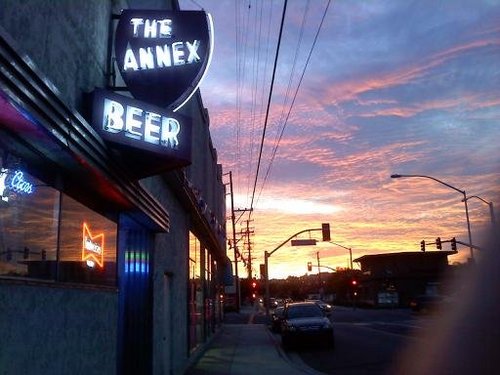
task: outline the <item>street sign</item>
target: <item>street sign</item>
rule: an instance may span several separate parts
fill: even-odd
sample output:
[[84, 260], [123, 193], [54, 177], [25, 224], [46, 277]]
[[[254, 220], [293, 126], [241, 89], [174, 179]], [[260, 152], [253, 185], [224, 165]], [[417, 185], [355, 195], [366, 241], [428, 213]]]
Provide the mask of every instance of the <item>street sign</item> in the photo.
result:
[[294, 246], [307, 246], [316, 245], [316, 242], [318, 242], [314, 239], [294, 239], [296, 240], [291, 240], [291, 245]]

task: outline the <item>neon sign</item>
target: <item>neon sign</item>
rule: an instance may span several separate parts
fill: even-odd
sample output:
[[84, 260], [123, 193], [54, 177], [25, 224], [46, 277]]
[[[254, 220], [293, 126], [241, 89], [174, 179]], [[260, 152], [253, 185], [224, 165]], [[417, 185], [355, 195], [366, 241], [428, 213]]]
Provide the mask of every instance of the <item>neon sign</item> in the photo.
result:
[[29, 195], [34, 193], [35, 189], [35, 185], [27, 180], [23, 172], [19, 170], [17, 170], [12, 173], [7, 169], [2, 168], [0, 171], [0, 197], [2, 201], [8, 202], [9, 198], [9, 192], [11, 191], [18, 194]]
[[32, 194], [34, 191], [34, 185], [26, 180], [24, 177], [24, 173], [22, 171], [16, 170], [18, 171], [15, 171], [10, 181], [10, 188], [17, 193]]
[[87, 266], [91, 268], [94, 268], [96, 264], [102, 268], [104, 265], [104, 232], [96, 235], [92, 235], [89, 227], [85, 221], [82, 228], [83, 232], [82, 239], [82, 261], [86, 262]]
[[159, 144], [166, 147], [176, 148], [179, 144], [178, 137], [180, 130], [180, 124], [177, 119], [169, 117], [165, 117], [157, 113], [146, 111], [140, 108], [132, 106], [124, 106], [116, 101], [104, 98], [103, 123], [103, 129], [111, 133], [119, 133], [123, 131], [125, 136], [133, 139], [142, 140], [154, 144]]
[[210, 64], [213, 50], [213, 23], [210, 14], [200, 11], [123, 10], [118, 23], [115, 36], [115, 50], [116, 60], [123, 79], [132, 95], [137, 99], [153, 103], [161, 107], [167, 107], [175, 112], [185, 104], [197, 90]]
[[[192, 120], [185, 116], [127, 97], [103, 90], [98, 89], [93, 92], [93, 114], [92, 125], [100, 134], [103, 138], [113, 143], [127, 146], [131, 148], [149, 151], [157, 155], [161, 154], [167, 157], [171, 165], [182, 166], [190, 164], [191, 160], [191, 136]], [[144, 159], [142, 163], [147, 163]]]

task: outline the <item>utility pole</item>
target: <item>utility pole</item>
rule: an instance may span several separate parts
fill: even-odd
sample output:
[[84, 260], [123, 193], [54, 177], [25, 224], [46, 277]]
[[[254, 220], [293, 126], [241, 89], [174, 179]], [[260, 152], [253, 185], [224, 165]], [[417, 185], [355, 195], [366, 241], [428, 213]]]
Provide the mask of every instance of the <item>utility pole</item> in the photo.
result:
[[234, 279], [236, 294], [236, 308], [239, 313], [241, 301], [239, 282], [238, 267], [238, 252], [236, 242], [235, 214], [234, 207], [233, 181], [232, 180], [232, 171], [230, 171], [229, 174], [230, 187], [231, 205], [231, 211], [232, 233], [232, 243], [234, 254], [235, 275]]
[[323, 299], [322, 280], [321, 282], [321, 269], [319, 251], [317, 253], [317, 259], [318, 275], [319, 289], [320, 299]]
[[[243, 238], [241, 237], [237, 239], [236, 225], [242, 216], [245, 212], [252, 212], [252, 209], [235, 209], [234, 204], [234, 193], [233, 186], [232, 171], [230, 171], [223, 175], [229, 175], [230, 194], [231, 202], [231, 213], [230, 217], [232, 226], [232, 239], [229, 244], [231, 250], [232, 247], [234, 254], [234, 277], [235, 281], [236, 297], [237, 311], [239, 311], [241, 304], [241, 292], [239, 275], [238, 264], [240, 257], [243, 263], [244, 267], [247, 267], [247, 263], [242, 253], [240, 253], [238, 246], [238, 242]], [[247, 228], [247, 231], [243, 233], [239, 232], [240, 236], [248, 232]], [[236, 213], [240, 214], [236, 217]]]
[[246, 230], [242, 231], [240, 234], [244, 237], [246, 238], [245, 244], [247, 245], [248, 258], [247, 259], [247, 264], [248, 280], [252, 279], [252, 243], [250, 237], [250, 235], [254, 233], [254, 232], [253, 228], [250, 228], [250, 222], [254, 220], [246, 220]]

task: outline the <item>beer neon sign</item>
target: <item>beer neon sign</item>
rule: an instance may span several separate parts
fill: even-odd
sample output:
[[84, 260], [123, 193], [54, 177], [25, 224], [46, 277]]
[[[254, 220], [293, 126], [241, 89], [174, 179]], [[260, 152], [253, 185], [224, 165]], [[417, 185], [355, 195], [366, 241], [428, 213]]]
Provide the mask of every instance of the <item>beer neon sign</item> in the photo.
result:
[[104, 265], [104, 232], [96, 235], [92, 235], [89, 227], [85, 221], [82, 228], [82, 260], [86, 263], [88, 267], [93, 268], [97, 265], [102, 268]]
[[[93, 94], [93, 113], [92, 124], [102, 137], [108, 141], [134, 149], [138, 149], [154, 153], [155, 160], [151, 160], [152, 163], [157, 163], [156, 155], [162, 155], [173, 164], [180, 166], [191, 164], [191, 149], [192, 119], [184, 115], [160, 108], [151, 104], [100, 89], [96, 89]], [[144, 164], [149, 163], [143, 159]]]
[[8, 202], [9, 198], [9, 191], [13, 192], [17, 194], [30, 195], [34, 193], [35, 189], [35, 185], [31, 182], [27, 180], [23, 172], [19, 170], [15, 170], [12, 174], [8, 169], [1, 168], [0, 171], [0, 199], [3, 201]]

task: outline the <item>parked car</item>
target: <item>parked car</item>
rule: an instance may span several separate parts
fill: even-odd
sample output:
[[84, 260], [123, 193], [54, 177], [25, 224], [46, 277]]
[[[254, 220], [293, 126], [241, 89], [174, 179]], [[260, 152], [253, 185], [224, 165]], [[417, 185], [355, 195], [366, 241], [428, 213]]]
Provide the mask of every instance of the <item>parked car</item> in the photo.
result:
[[310, 345], [322, 344], [330, 346], [334, 346], [334, 335], [333, 326], [331, 322], [325, 315], [321, 308], [314, 302], [300, 302], [287, 305], [284, 311], [282, 321], [281, 328], [282, 346], [286, 349], [298, 344], [312, 344]]
[[306, 300], [306, 302], [313, 302], [317, 304], [322, 310], [322, 311], [326, 313], [330, 313], [332, 310], [332, 306], [329, 304], [321, 300]]
[[274, 309], [274, 310], [271, 315], [271, 330], [274, 332], [281, 332], [281, 326], [285, 307], [283, 306], [279, 306]]

